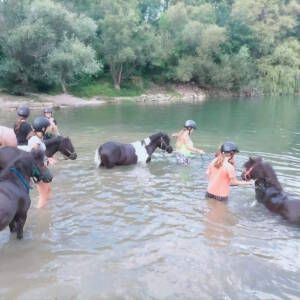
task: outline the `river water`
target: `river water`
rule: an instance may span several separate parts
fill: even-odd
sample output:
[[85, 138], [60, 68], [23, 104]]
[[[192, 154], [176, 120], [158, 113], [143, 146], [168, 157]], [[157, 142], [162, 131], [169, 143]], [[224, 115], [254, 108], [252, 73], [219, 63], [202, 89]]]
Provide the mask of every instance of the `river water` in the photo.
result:
[[[215, 150], [224, 140], [232, 140], [239, 144], [241, 152], [237, 157], [237, 174], [249, 155], [261, 155], [273, 165], [285, 190], [300, 195], [300, 100], [295, 98], [267, 98], [251, 100], [228, 99], [220, 101], [212, 99], [200, 104], [184, 104], [150, 105], [129, 103], [105, 105], [97, 108], [63, 109], [55, 112], [61, 133], [70, 136], [79, 156], [76, 161], [61, 161], [51, 169], [54, 175], [52, 198], [45, 209], [37, 209], [37, 193], [35, 188], [31, 193], [32, 204], [24, 231], [24, 239], [20, 242], [6, 230], [0, 232], [0, 299], [38, 300], [51, 299], [265, 299], [300, 299], [300, 228], [289, 224], [281, 218], [272, 214], [263, 206], [255, 202], [254, 187], [232, 187], [228, 204], [205, 200], [204, 196], [207, 183], [205, 172]], [[189, 167], [176, 165], [175, 153], [170, 155], [157, 151], [150, 164], [115, 168], [111, 170], [96, 169], [93, 162], [95, 149], [102, 143], [109, 140], [128, 142], [139, 140], [159, 131], [170, 133], [180, 130], [185, 119], [194, 119], [199, 126], [192, 138], [195, 144], [208, 152], [203, 158], [195, 155]], [[15, 114], [1, 111], [0, 116], [2, 126], [14, 123]]]

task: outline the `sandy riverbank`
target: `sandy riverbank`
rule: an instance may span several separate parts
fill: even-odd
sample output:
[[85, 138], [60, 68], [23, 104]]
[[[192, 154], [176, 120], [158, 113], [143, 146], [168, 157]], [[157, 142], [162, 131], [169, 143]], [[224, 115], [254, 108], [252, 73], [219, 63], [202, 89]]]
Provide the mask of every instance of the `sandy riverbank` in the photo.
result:
[[15, 96], [3, 93], [0, 93], [0, 107], [4, 110], [14, 110], [21, 104], [25, 104], [29, 105], [31, 109], [41, 109], [45, 107], [58, 107], [56, 108], [71, 107], [97, 106], [112, 102], [119, 102], [124, 100], [128, 100], [137, 102], [154, 103], [188, 102], [200, 102], [205, 101], [206, 95], [202, 90], [195, 86], [191, 85], [173, 85], [171, 91], [171, 92], [161, 87], [157, 86], [148, 91], [148, 92], [137, 97], [119, 97], [111, 98], [98, 96], [90, 99], [79, 98], [68, 94], [53, 95], [43, 94], [28, 94], [24, 96]]

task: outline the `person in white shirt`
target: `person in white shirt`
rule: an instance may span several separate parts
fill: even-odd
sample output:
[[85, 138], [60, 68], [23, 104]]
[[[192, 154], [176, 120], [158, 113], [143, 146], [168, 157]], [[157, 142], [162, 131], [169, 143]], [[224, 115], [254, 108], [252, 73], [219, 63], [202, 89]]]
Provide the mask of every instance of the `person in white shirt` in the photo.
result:
[[[47, 128], [50, 124], [50, 123], [48, 119], [44, 117], [39, 117], [35, 118], [32, 124], [33, 129], [33, 133], [31, 137], [29, 138], [28, 142], [27, 149], [22, 149], [29, 152], [33, 149], [38, 150], [40, 150], [44, 152], [46, 151], [46, 147], [43, 141], [44, 136]], [[40, 208], [44, 207], [47, 203], [50, 197], [51, 189], [50, 183], [40, 182], [37, 185], [37, 187], [39, 194], [38, 208]], [[47, 163], [47, 159], [46, 158], [45, 163]]]

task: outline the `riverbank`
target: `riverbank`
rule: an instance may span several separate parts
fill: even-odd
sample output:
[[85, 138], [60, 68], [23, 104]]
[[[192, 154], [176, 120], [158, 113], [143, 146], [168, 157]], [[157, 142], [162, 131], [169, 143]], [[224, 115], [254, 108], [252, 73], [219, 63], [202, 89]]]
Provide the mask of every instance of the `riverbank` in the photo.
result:
[[194, 85], [170, 85], [165, 87], [154, 85], [144, 93], [138, 96], [130, 97], [118, 97], [96, 96], [89, 98], [83, 98], [68, 94], [62, 94], [56, 95], [29, 93], [23, 96], [17, 96], [11, 95], [1, 92], [0, 95], [0, 107], [4, 110], [13, 110], [21, 104], [27, 104], [33, 109], [41, 109], [45, 107], [52, 107], [57, 108], [72, 107], [95, 106], [104, 105], [104, 104], [113, 102], [117, 103], [121, 101], [134, 101], [138, 103], [161, 103], [184, 102], [203, 102], [208, 95], [202, 90]]

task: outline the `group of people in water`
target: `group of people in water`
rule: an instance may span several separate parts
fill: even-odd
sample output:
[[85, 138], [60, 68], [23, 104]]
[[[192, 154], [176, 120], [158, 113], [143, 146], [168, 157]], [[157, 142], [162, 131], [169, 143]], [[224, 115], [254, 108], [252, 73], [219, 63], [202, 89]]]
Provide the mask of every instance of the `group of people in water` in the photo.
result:
[[[56, 121], [53, 117], [53, 113], [52, 108], [44, 108], [44, 116], [35, 117], [31, 125], [28, 121], [30, 110], [28, 106], [23, 105], [17, 108], [17, 120], [14, 129], [17, 141], [17, 147], [22, 150], [29, 152], [33, 149], [45, 152], [46, 148], [43, 140], [59, 135]], [[249, 181], [241, 181], [236, 178], [235, 171], [235, 156], [239, 151], [237, 145], [231, 142], [225, 142], [216, 153], [215, 157], [209, 165], [207, 172], [208, 178], [208, 184], [206, 197], [221, 201], [228, 200], [230, 185], [244, 185], [249, 184]], [[187, 120], [182, 130], [171, 136], [176, 140], [177, 164], [189, 165], [191, 153], [206, 154], [203, 150], [195, 147], [192, 141], [191, 136], [197, 126], [196, 122], [192, 120]], [[37, 186], [39, 195], [38, 208], [44, 207], [47, 204], [51, 191], [50, 183], [39, 182]], [[45, 164], [51, 164], [53, 159], [46, 157]]]
[[[29, 152], [33, 149], [37, 150], [46, 151], [46, 147], [44, 143], [44, 139], [48, 139], [57, 135], [58, 135], [57, 122], [53, 117], [53, 113], [52, 108], [44, 108], [44, 116], [40, 116], [35, 118], [31, 124], [27, 121], [30, 115], [30, 111], [29, 106], [23, 105], [17, 108], [17, 120], [14, 126], [14, 132], [16, 136], [17, 142], [17, 147], [22, 150]], [[50, 197], [51, 190], [50, 183], [39, 182], [37, 186], [39, 197], [38, 207], [41, 208], [45, 206]], [[45, 155], [45, 165], [53, 162], [52, 158], [47, 158]]]
[[[208, 178], [208, 185], [206, 195], [207, 198], [213, 199], [221, 201], [226, 201], [228, 198], [230, 185], [248, 185], [253, 183], [251, 181], [237, 180], [235, 173], [235, 154], [239, 152], [238, 147], [235, 143], [229, 142], [225, 142], [218, 150], [213, 161], [209, 164], [207, 172]], [[176, 140], [177, 159], [177, 163], [186, 165], [189, 164], [191, 152], [202, 154], [203, 156], [204, 151], [194, 146], [190, 136], [197, 127], [196, 121], [191, 120], [187, 120], [184, 125], [184, 128], [179, 132], [172, 135]]]

